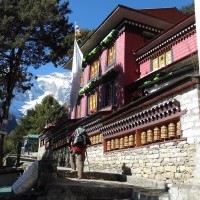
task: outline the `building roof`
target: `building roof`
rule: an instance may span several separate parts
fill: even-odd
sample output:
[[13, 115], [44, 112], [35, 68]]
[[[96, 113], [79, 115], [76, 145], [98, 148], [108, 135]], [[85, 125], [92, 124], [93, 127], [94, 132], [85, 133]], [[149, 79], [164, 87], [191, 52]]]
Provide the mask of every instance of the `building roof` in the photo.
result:
[[193, 14], [188, 17], [180, 22], [179, 22], [173, 26], [169, 29], [162, 33], [154, 39], [150, 41], [136, 50], [135, 52], [138, 57], [146, 53], [150, 50], [151, 50], [155, 47], [159, 45], [161, 45], [161, 43], [173, 36], [177, 33], [190, 26], [191, 24], [192, 26], [195, 22], [195, 14]]
[[[157, 11], [157, 9], [151, 9], [150, 13], [144, 10], [138, 10], [127, 7], [122, 5], [118, 5], [108, 16], [99, 26], [81, 47], [81, 51], [84, 53], [85, 52], [89, 52], [99, 44], [102, 40], [104, 38], [114, 29], [121, 24], [124, 20], [129, 19], [127, 20], [135, 21], [140, 23], [144, 23], [145, 21], [145, 24], [156, 28], [160, 30], [164, 30], [168, 29], [173, 26], [173, 24], [180, 20], [178, 17], [180, 13], [181, 12], [175, 9], [171, 9], [170, 11], [173, 11], [173, 22], [169, 22], [169, 21], [164, 14], [159, 17], [158, 16], [160, 12]], [[72, 57], [64, 66], [64, 68], [69, 69], [71, 69], [72, 65]], [[175, 15], [176, 11], [178, 13]]]
[[[183, 20], [187, 17], [186, 16], [176, 8], [175, 7], [173, 8], [164, 8], [148, 9], [144, 9], [140, 10], [140, 12], [151, 15], [152, 16], [153, 16], [166, 21], [173, 24]], [[170, 14], [170, 18], [169, 16]]]
[[38, 139], [39, 137], [39, 135], [34, 134], [30, 134], [23, 137], [25, 138], [34, 139]]

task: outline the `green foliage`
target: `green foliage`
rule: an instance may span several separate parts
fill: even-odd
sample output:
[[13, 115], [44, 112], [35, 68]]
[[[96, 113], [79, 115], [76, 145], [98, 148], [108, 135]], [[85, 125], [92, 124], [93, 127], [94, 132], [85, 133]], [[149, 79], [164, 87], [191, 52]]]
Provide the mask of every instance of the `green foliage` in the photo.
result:
[[[87, 38], [91, 37], [90, 36], [93, 32], [93, 30], [85, 29], [81, 29], [80, 31], [80, 35], [77, 39], [77, 41], [80, 47], [82, 46], [87, 39]], [[72, 47], [68, 52], [68, 56], [71, 58], [73, 55], [73, 45]], [[69, 35], [69, 39], [72, 44], [74, 41], [74, 35], [73, 33], [70, 37]]]
[[107, 47], [112, 43], [114, 39], [116, 39], [118, 35], [118, 31], [114, 29], [102, 40], [101, 44], [100, 42], [101, 46], [106, 47]]
[[23, 136], [25, 136], [29, 134], [39, 134], [41, 130], [45, 127], [45, 125], [50, 123], [54, 124], [60, 120], [68, 117], [68, 110], [65, 106], [61, 106], [58, 102], [58, 101], [54, 99], [51, 95], [47, 95], [42, 101], [41, 104], [37, 104], [34, 109], [28, 110], [26, 116], [24, 116], [21, 120], [19, 124], [11, 134], [6, 138], [5, 143], [5, 149], [6, 153], [11, 152], [16, 152], [16, 148], [15, 144], [17, 141], [21, 141], [23, 140]]
[[55, 100], [51, 95], [47, 95], [42, 101], [41, 104], [37, 104], [34, 109], [28, 111], [26, 116], [22, 119], [21, 124], [22, 125], [25, 127], [26, 127], [26, 132], [31, 134], [36, 133], [36, 134], [39, 133], [42, 128], [44, 128], [46, 123], [51, 123], [53, 124], [60, 120], [60, 119], [64, 117], [67, 118], [68, 115], [65, 107], [60, 105], [57, 100]]
[[68, 7], [69, 2], [65, 2], [61, 4], [56, 0], [36, 0], [32, 1], [22, 0], [15, 4], [10, 4], [8, 0], [4, 3], [0, 4], [0, 47], [1, 51], [7, 52], [7, 56], [11, 56], [11, 54], [18, 56], [20, 64], [39, 66], [42, 64], [52, 61], [55, 65], [59, 63], [63, 58], [65, 60], [67, 56], [66, 54], [69, 49], [73, 43], [71, 44], [68, 43], [68, 37], [72, 32], [72, 24], [68, 24], [68, 18], [66, 15], [72, 13]]
[[11, 136], [6, 136], [5, 141], [4, 147], [4, 151], [5, 155], [12, 154], [16, 154], [17, 150], [16, 152], [15, 142], [12, 142], [16, 140]]
[[54, 0], [36, 0], [32, 1], [22, 0], [15, 1], [5, 0], [0, 3], [0, 77], [1, 93], [5, 94], [0, 97], [4, 102], [4, 114], [7, 118], [11, 100], [13, 97], [13, 90], [17, 89], [22, 92], [30, 89], [32, 85], [30, 81], [33, 75], [28, 72], [28, 67], [31, 66], [38, 68], [42, 65], [51, 62], [56, 66], [64, 64], [68, 58], [68, 52], [73, 45], [73, 41], [70, 39], [73, 32], [73, 26], [68, 20], [68, 16], [71, 12], [68, 1]]
[[26, 130], [23, 127], [19, 126], [17, 126], [14, 131], [13, 131], [8, 135], [6, 136], [5, 140], [4, 149], [4, 153], [5, 155], [10, 154], [16, 154], [17, 152], [17, 145], [19, 141], [22, 141], [23, 136], [27, 135], [26, 134]]
[[90, 52], [88, 53], [87, 51], [84, 55], [83, 64], [83, 69], [87, 64], [88, 63], [89, 63], [99, 56], [100, 54], [103, 50], [104, 49], [108, 47], [109, 47], [109, 44], [110, 46], [112, 42], [116, 39], [118, 35], [118, 31], [114, 29], [100, 42], [101, 43]]
[[194, 2], [192, 3], [182, 7], [180, 10], [182, 12], [187, 15], [189, 15], [193, 13], [194, 13]]
[[[23, 92], [30, 89], [32, 85], [30, 81], [33, 76], [34, 75], [28, 72], [28, 68], [31, 66], [35, 67], [36, 69], [45, 64], [51, 62], [56, 66], [64, 64], [68, 58], [68, 52], [73, 45], [73, 41], [70, 39], [73, 32], [73, 27], [69, 20], [68, 15], [72, 12], [69, 8], [69, 1], [53, 0], [4, 0], [0, 2], [0, 95], [0, 99], [2, 102], [3, 114], [3, 118], [8, 118], [11, 101], [13, 97], [13, 93], [14, 89]], [[0, 140], [0, 167], [2, 166], [3, 154], [3, 136]]]
[[97, 76], [96, 78], [92, 80], [82, 88], [79, 91], [79, 95], [83, 95], [85, 92], [85, 94], [88, 93], [95, 88], [99, 86], [99, 85], [109, 81], [113, 79], [118, 75], [119, 71], [118, 67], [115, 67], [111, 69], [106, 73], [100, 77], [98, 78]]

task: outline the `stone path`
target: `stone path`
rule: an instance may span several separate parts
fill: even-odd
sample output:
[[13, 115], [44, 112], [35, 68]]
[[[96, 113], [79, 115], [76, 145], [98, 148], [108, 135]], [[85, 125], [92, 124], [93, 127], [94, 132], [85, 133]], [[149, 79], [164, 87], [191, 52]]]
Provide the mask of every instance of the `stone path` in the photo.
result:
[[[50, 184], [48, 186], [48, 190], [50, 195], [48, 200], [57, 200], [56, 192], [63, 195], [59, 196], [60, 200], [93, 200], [107, 199], [108, 200], [128, 199], [139, 200], [169, 200], [169, 196], [166, 190], [166, 185], [162, 182], [157, 182], [157, 181], [138, 178], [131, 176], [126, 176], [121, 174], [101, 172], [90, 172], [88, 171], [84, 172], [84, 176], [83, 179], [79, 179], [75, 178], [77, 176], [77, 172], [70, 173], [70, 169], [64, 168], [58, 168], [58, 178], [56, 183]], [[68, 196], [70, 198], [65, 198]]]

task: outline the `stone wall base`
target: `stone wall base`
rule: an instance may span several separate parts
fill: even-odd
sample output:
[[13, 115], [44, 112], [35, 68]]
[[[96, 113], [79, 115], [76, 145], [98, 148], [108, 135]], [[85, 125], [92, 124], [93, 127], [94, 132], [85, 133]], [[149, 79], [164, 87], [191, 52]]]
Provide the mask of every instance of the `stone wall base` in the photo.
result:
[[200, 198], [200, 186], [198, 185], [182, 185], [168, 184], [169, 190], [169, 192], [170, 200], [199, 200]]

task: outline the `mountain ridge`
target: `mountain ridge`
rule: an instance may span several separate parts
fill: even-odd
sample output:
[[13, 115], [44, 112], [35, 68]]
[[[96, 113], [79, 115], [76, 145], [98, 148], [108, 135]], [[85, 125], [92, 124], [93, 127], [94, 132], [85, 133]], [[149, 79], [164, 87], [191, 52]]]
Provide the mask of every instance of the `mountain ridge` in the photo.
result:
[[37, 79], [33, 80], [33, 85], [30, 90], [29, 90], [24, 93], [20, 93], [16, 91], [14, 92], [15, 96], [11, 102], [10, 113], [12, 113], [16, 118], [18, 122], [22, 117], [26, 115], [27, 111], [27, 110], [32, 109], [34, 108], [36, 104], [41, 103], [41, 102], [44, 97], [48, 95], [52, 95], [60, 104], [61, 105], [66, 104], [64, 103], [69, 104], [70, 93], [71, 87], [71, 78], [72, 80], [71, 72], [62, 73], [56, 72], [43, 76], [39, 74]]

